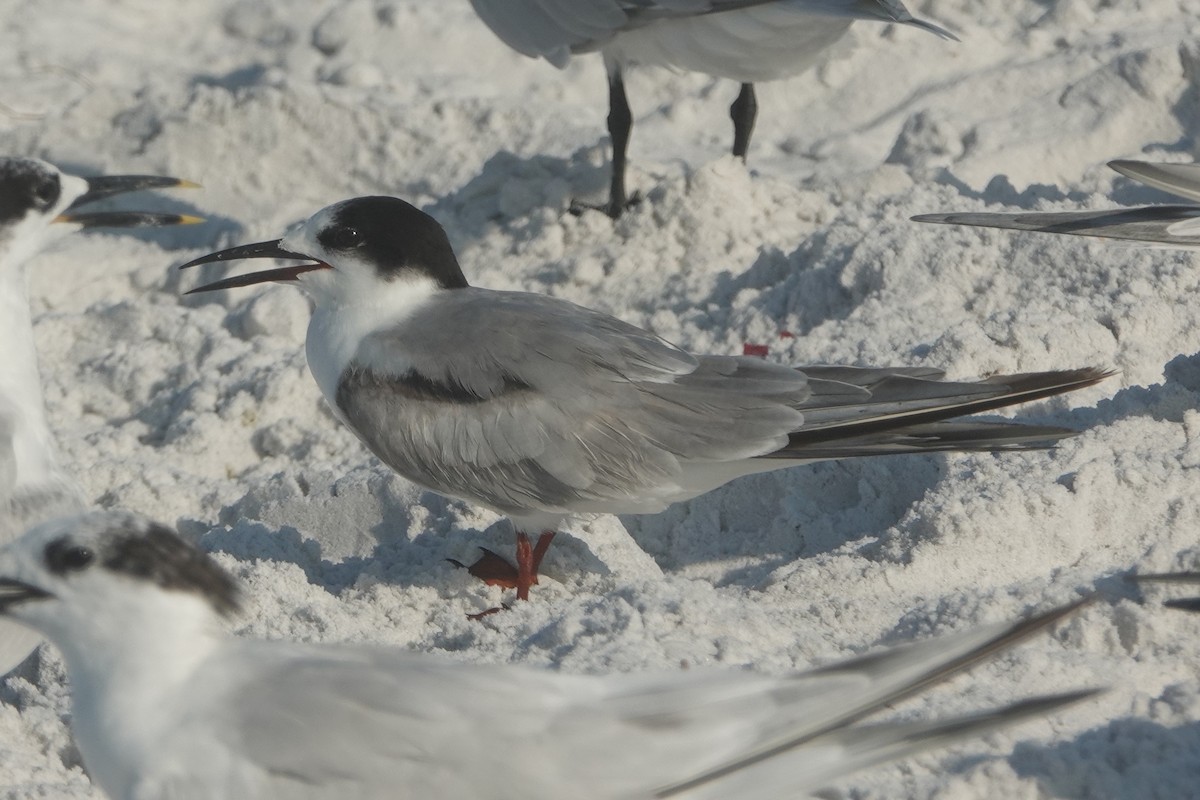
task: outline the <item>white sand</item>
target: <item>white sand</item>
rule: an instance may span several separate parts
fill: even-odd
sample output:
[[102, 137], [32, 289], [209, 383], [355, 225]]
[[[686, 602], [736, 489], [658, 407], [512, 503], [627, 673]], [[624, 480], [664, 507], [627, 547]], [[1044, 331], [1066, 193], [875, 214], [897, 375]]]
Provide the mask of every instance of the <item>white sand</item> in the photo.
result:
[[[33, 262], [33, 299], [50, 413], [65, 455], [97, 505], [128, 507], [180, 525], [250, 584], [244, 634], [314, 640], [384, 642], [476, 661], [511, 661], [589, 672], [713, 665], [783, 673], [887, 644], [1023, 614], [1100, 585], [1117, 598], [897, 712], [951, 713], [1080, 686], [1112, 685], [1112, 692], [1056, 716], [848, 779], [832, 796], [862, 798], [1192, 797], [1200, 784], [1200, 618], [1139, 603], [1115, 574], [1200, 566], [1200, 265], [1194, 255], [1075, 239], [915, 225], [908, 215], [943, 210], [1092, 207], [1165, 199], [1104, 169], [1110, 157], [1200, 161], [1200, 14], [1185, 0], [930, 0], [912, 7], [963, 36], [959, 46], [911, 29], [859, 24], [823, 67], [791, 81], [763, 86], [749, 171], [729, 157], [728, 105], [737, 87], [700, 76], [633, 75], [632, 182], [649, 200], [619, 222], [563, 213], [572, 195], [602, 196], [607, 178], [604, 79], [598, 57], [578, 59], [565, 73], [511, 53], [476, 20], [465, 0], [296, 0], [166, 3], [153, 0], [0, 0], [0, 153], [36, 155], [79, 171], [148, 172], [189, 177], [205, 186], [163, 204], [209, 216], [209, 225], [135, 236], [74, 236]], [[510, 534], [490, 513], [419, 491], [381, 466], [328, 414], [303, 362], [307, 302], [287, 286], [184, 299], [178, 293], [209, 274], [180, 276], [170, 266], [219, 246], [268, 238], [330, 201], [371, 193], [398, 194], [428, 209], [448, 228], [473, 283], [551, 293], [610, 311], [694, 350], [735, 354], [745, 342], [769, 344], [774, 360], [937, 366], [955, 377], [1100, 364], [1123, 370], [1101, 387], [1017, 410], [1019, 418], [1086, 430], [1051, 453], [905, 458], [827, 464], [743, 480], [656, 517], [581, 521], [554, 546], [534, 601], [476, 624], [463, 616], [500, 600], [443, 559], [472, 560], [480, 542], [507, 550]], [[68, 738], [62, 669], [48, 656], [39, 675], [8, 680], [0, 692], [0, 798], [95, 798]]]

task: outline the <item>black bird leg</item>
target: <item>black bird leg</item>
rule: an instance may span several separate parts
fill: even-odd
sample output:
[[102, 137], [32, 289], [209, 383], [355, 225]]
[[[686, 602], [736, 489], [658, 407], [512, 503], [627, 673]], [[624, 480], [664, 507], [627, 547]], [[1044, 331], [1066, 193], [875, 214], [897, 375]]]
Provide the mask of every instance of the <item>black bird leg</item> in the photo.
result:
[[740, 92], [730, 108], [730, 115], [734, 125], [734, 140], [732, 152], [735, 157], [739, 157], [745, 162], [757, 114], [757, 105], [754, 87], [753, 83], [742, 83]]
[[611, 219], [617, 219], [626, 208], [637, 203], [641, 198], [635, 194], [632, 198], [627, 197], [625, 185], [626, 157], [627, 149], [632, 126], [632, 115], [627, 99], [622, 75], [619, 68], [614, 68], [609, 77], [609, 100], [610, 108], [607, 120], [612, 146], [610, 197], [607, 205], [595, 206], [577, 202], [572, 205], [571, 212], [577, 215], [588, 209], [604, 211]]

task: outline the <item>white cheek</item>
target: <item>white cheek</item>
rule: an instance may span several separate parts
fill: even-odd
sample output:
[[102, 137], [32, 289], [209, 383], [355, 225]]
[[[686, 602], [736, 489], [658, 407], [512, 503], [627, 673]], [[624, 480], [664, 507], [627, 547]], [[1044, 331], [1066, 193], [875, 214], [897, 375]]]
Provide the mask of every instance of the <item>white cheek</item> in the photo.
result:
[[87, 183], [84, 179], [75, 176], [60, 174], [61, 195], [56, 209], [59, 213], [68, 207], [79, 197], [85, 194], [88, 188]]

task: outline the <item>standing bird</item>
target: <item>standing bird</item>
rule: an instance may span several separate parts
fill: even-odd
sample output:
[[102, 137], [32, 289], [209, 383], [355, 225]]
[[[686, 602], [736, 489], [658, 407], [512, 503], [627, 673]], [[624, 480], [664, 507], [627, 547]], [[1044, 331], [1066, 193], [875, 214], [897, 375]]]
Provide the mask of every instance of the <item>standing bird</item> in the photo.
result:
[[[82, 492], [74, 478], [59, 465], [53, 436], [47, 424], [33, 334], [25, 261], [61, 233], [90, 228], [154, 226], [198, 222], [198, 218], [172, 214], [115, 211], [83, 213], [81, 206], [128, 191], [193, 185], [177, 179], [148, 176], [110, 176], [85, 179], [65, 174], [46, 162], [28, 158], [0, 158], [0, 339], [4, 344], [4, 355], [0, 362], [0, 543], [12, 540], [33, 524], [83, 508]], [[28, 655], [39, 641], [24, 628], [0, 622], [0, 674], [8, 672]]]
[[975, 226], [1117, 239], [1180, 247], [1200, 247], [1200, 164], [1160, 164], [1135, 161], [1116, 160], [1108, 163], [1112, 169], [1138, 182], [1192, 201], [1194, 204], [1156, 205], [1089, 211], [1043, 212], [956, 212], [917, 215], [913, 221], [958, 225]]
[[598, 208], [615, 219], [631, 204], [625, 189], [626, 152], [633, 120], [624, 89], [623, 70], [633, 66], [657, 66], [706, 74], [739, 82], [742, 89], [729, 110], [734, 126], [733, 155], [745, 160], [757, 113], [754, 83], [797, 76], [815, 63], [820, 54], [842, 37], [856, 19], [914, 25], [956, 42], [956, 36], [937, 26], [914, 18], [900, 0], [470, 0], [477, 14], [504, 43], [528, 57], [541, 57], [563, 69], [573, 54], [601, 51], [608, 75], [610, 111], [607, 120], [613, 151], [609, 203]]
[[[469, 287], [443, 228], [431, 217], [396, 197], [360, 197], [330, 205], [294, 228], [283, 239], [235, 247], [195, 259], [181, 268], [219, 261], [254, 258], [302, 259], [308, 263], [229, 278], [191, 290], [198, 293], [271, 281], [295, 282], [316, 301], [305, 344], [309, 368], [334, 413], [387, 465], [414, 483], [442, 494], [480, 504], [511, 517], [518, 532], [516, 566], [489, 552], [470, 570], [490, 583], [517, 589], [517, 598], [526, 600], [542, 557], [562, 519], [573, 513], [654, 513], [742, 476], [826, 459], [915, 452], [1015, 450], [1041, 446], [1076, 432], [1060, 428], [948, 419], [1088, 387], [1110, 374], [1100, 368], [1000, 376], [973, 383], [944, 382], [936, 370], [816, 366], [795, 369], [754, 358], [689, 354], [649, 332], [602, 313], [544, 295]], [[535, 548], [526, 532], [542, 532]]]
[[113, 800], [359, 800], [497, 798], [501, 800], [771, 798], [806, 794], [858, 769], [943, 745], [1089, 697], [1094, 689], [1036, 698], [958, 718], [852, 724], [1047, 627], [1087, 600], [1012, 624], [996, 624], [784, 677], [699, 669], [660, 675], [572, 675], [502, 664], [469, 664], [398, 650], [234, 638], [220, 628], [239, 608], [238, 585], [212, 559], [161, 525], [127, 513], [97, 512], [44, 524], [0, 551], [0, 613], [48, 636], [63, 654], [72, 688], [71, 726], [89, 775]]

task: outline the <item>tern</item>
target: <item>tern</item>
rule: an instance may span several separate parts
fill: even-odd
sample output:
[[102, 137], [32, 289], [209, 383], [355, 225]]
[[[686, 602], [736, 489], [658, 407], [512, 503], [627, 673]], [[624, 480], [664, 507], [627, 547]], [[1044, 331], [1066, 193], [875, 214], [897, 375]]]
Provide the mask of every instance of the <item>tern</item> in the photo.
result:
[[[195, 185], [173, 178], [128, 175], [85, 178], [68, 175], [44, 161], [28, 158], [0, 158], [0, 341], [4, 342], [5, 356], [0, 362], [0, 543], [13, 539], [32, 524], [83, 508], [82, 491], [74, 479], [59, 463], [52, 434], [47, 423], [32, 326], [25, 261], [62, 233], [99, 227], [133, 227], [193, 223], [200, 219], [184, 215], [128, 211], [87, 211], [80, 208], [96, 201], [130, 191]], [[19, 626], [0, 625], [0, 674], [6, 673], [22, 661], [37, 644], [37, 639]]]
[[697, 669], [657, 675], [573, 675], [503, 664], [469, 664], [417, 653], [358, 645], [308, 644], [232, 637], [222, 627], [239, 610], [239, 586], [212, 558], [162, 525], [126, 512], [106, 511], [47, 522], [0, 550], [0, 614], [39, 631], [62, 652], [72, 688], [71, 726], [88, 774], [114, 800], [237, 798], [243, 800], [359, 800], [497, 798], [504, 800], [770, 798], [807, 794], [851, 772], [1060, 708], [1096, 694], [1094, 688], [1028, 699], [1009, 706], [953, 718], [854, 723], [1054, 624], [1088, 599], [1014, 623], [1001, 623], [902, 646], [787, 677]]
[[625, 190], [626, 153], [633, 120], [622, 78], [626, 67], [655, 66], [702, 73], [739, 82], [742, 89], [729, 109], [734, 126], [733, 155], [745, 160], [757, 114], [754, 84], [796, 76], [817, 62], [819, 55], [843, 36], [856, 19], [913, 25], [957, 42], [955, 35], [931, 23], [914, 18], [900, 0], [470, 0], [478, 16], [508, 46], [529, 57], [542, 58], [563, 69], [573, 54], [601, 52], [608, 75], [610, 111], [607, 120], [613, 151], [609, 202], [599, 208], [616, 219], [630, 203]]
[[912, 217], [914, 221], [1108, 238], [1179, 247], [1200, 247], [1200, 164], [1163, 164], [1124, 160], [1108, 162], [1109, 167], [1133, 180], [1192, 201], [1196, 204], [1167, 204], [1089, 211], [1045, 212], [964, 212], [925, 214]]
[[[919, 368], [787, 367], [748, 357], [694, 355], [612, 316], [544, 295], [470, 287], [444, 230], [433, 218], [397, 197], [361, 197], [329, 205], [277, 240], [234, 247], [195, 259], [180, 268], [236, 259], [265, 258], [304, 260], [302, 264], [228, 278], [191, 290], [204, 292], [274, 281], [295, 283], [315, 300], [305, 348], [310, 371], [335, 414], [389, 467], [423, 488], [488, 507], [511, 518], [518, 533], [516, 567], [489, 551], [470, 571], [489, 583], [517, 589], [517, 599], [527, 599], [541, 559], [564, 518], [577, 513], [652, 513], [746, 475], [827, 459], [904, 453], [1015, 450], [1044, 446], [1077, 431], [1007, 422], [960, 421], [951, 419], [1091, 386], [1112, 373], [1096, 368], [999, 376], [971, 383], [942, 381], [939, 371]], [[534, 547], [527, 534], [542, 533]]]

